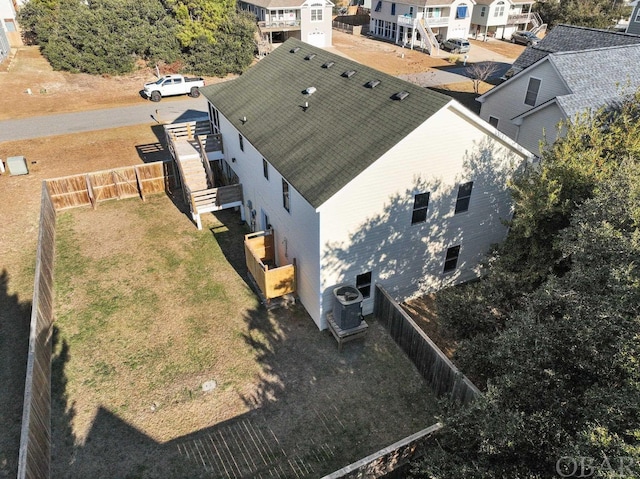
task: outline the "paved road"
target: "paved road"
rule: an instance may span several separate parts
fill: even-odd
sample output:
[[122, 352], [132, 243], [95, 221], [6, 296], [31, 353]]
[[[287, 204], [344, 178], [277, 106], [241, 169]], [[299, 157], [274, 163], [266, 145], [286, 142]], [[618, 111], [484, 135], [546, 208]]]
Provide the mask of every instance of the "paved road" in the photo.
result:
[[197, 99], [174, 99], [164, 100], [158, 103], [141, 100], [139, 105], [73, 113], [57, 114], [13, 120], [0, 121], [0, 142], [14, 140], [18, 140], [114, 128], [118, 127], [157, 122], [172, 121], [191, 118], [202, 114], [206, 115], [207, 109], [207, 102], [203, 96]]
[[[442, 68], [433, 68], [421, 73], [413, 74], [400, 75], [400, 78], [416, 83], [424, 87], [430, 87], [462, 82], [469, 81], [469, 73], [466, 66], [453, 66]], [[491, 76], [490, 80], [500, 78], [510, 67], [515, 60], [474, 44], [467, 55], [467, 64], [483, 62], [495, 62], [498, 67], [497, 71]], [[441, 49], [439, 57], [446, 58], [452, 54]], [[459, 57], [464, 58], [465, 54], [460, 54]]]

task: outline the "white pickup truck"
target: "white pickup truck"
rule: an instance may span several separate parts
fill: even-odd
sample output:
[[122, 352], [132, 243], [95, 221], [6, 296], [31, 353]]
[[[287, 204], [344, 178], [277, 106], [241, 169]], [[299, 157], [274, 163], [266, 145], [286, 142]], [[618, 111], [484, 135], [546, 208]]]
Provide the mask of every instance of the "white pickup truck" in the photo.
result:
[[203, 78], [191, 78], [178, 74], [164, 75], [155, 82], [146, 83], [141, 93], [152, 101], [156, 102], [160, 101], [162, 97], [176, 95], [180, 95], [187, 94], [194, 98], [200, 96], [199, 88], [205, 86], [205, 82]]

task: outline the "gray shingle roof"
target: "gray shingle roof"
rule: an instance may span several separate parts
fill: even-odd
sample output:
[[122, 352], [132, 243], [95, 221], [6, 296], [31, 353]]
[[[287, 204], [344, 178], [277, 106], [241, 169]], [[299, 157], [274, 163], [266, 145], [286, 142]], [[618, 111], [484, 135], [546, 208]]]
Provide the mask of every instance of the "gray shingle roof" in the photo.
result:
[[640, 45], [621, 46], [597, 49], [580, 52], [568, 52], [551, 54], [550, 59], [573, 93], [568, 95], [564, 95], [557, 98], [559, 104], [570, 118], [588, 108], [597, 109], [603, 106], [618, 102], [622, 96], [634, 93], [640, 85]]
[[513, 68], [517, 71], [522, 70], [545, 57], [550, 53], [587, 50], [605, 47], [640, 44], [640, 36], [624, 33], [562, 24], [555, 27], [536, 45], [527, 47], [523, 53], [519, 56], [513, 64]]
[[[202, 88], [202, 93], [283, 176], [311, 205], [317, 208], [413, 130], [451, 101], [449, 97], [415, 85], [297, 40], [291, 38], [236, 79]], [[409, 92], [408, 97], [400, 101], [392, 99], [393, 94], [401, 91]], [[364, 85], [371, 80], [380, 80], [380, 84], [371, 89]], [[302, 92], [310, 86], [317, 90], [309, 96]], [[356, 70], [349, 79], [341, 75], [347, 70]], [[327, 61], [335, 62], [331, 68], [322, 68]], [[304, 59], [310, 54], [316, 54], [311, 60]], [[309, 105], [305, 112], [305, 101]]]

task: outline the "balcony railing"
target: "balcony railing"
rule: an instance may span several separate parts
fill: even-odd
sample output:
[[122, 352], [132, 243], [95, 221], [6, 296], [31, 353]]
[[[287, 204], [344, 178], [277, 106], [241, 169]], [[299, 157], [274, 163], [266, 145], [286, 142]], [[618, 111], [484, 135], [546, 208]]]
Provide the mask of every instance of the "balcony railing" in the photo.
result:
[[450, 17], [434, 17], [426, 16], [420, 13], [414, 17], [402, 15], [403, 16], [398, 16], [397, 24], [400, 25], [414, 27], [416, 26], [419, 19], [424, 18], [425, 22], [431, 27], [436, 26], [441, 26], [448, 25]]
[[261, 21], [258, 22], [258, 26], [261, 31], [266, 32], [272, 31], [295, 30], [299, 30], [301, 23], [300, 19], [293, 20], [283, 20]]
[[510, 14], [507, 19], [507, 24], [526, 24], [530, 22], [531, 17], [531, 13], [522, 13], [518, 14]]

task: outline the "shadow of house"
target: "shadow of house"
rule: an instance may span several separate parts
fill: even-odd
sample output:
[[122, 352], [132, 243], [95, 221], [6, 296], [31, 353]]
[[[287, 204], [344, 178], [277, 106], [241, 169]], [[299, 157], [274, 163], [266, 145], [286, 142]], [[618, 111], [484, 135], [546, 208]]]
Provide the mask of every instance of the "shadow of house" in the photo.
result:
[[31, 302], [21, 302], [17, 294], [9, 293], [10, 274], [4, 268], [0, 274], [0, 362], [2, 366], [0, 370], [0, 405], [0, 425], [0, 477], [15, 477], [17, 473], [20, 441], [22, 412], [24, 397], [24, 384], [26, 373], [26, 359], [28, 351], [29, 337], [29, 322], [31, 311]]

